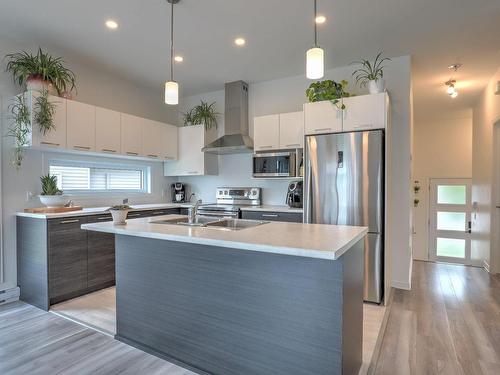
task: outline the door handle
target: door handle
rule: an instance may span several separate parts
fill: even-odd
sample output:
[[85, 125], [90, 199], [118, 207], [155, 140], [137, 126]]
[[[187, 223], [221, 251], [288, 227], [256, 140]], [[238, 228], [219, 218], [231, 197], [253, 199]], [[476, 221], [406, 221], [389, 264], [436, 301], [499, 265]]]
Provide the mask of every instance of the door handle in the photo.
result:
[[468, 221], [468, 224], [467, 228], [466, 233], [470, 233], [469, 234], [472, 232], [471, 229], [471, 221]]

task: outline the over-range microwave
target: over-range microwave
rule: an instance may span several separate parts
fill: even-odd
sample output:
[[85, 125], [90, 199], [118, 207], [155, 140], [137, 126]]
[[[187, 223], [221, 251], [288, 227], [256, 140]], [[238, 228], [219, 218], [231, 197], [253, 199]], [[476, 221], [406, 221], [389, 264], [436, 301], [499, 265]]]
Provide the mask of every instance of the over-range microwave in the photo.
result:
[[302, 162], [302, 149], [291, 151], [265, 152], [253, 153], [253, 177], [295, 177], [299, 176], [300, 166]]

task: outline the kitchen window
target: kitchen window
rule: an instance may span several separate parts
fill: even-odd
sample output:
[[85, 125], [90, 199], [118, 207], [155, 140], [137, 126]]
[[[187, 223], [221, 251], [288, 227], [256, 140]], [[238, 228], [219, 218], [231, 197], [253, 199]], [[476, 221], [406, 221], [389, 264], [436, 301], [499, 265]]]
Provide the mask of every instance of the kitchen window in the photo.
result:
[[69, 162], [53, 160], [49, 164], [49, 174], [57, 176], [57, 187], [67, 193], [91, 193], [114, 192], [125, 192], [146, 193], [150, 193], [150, 167], [137, 165], [128, 165], [105, 163]]

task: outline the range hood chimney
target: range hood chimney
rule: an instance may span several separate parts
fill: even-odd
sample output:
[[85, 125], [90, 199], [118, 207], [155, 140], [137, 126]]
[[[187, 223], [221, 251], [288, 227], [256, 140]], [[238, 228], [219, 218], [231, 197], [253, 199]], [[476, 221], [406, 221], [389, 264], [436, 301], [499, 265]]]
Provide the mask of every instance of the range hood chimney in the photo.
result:
[[205, 152], [218, 155], [225, 154], [248, 153], [253, 152], [253, 140], [249, 137], [248, 110], [248, 84], [242, 81], [236, 81], [225, 84], [225, 107], [223, 136], [201, 149]]

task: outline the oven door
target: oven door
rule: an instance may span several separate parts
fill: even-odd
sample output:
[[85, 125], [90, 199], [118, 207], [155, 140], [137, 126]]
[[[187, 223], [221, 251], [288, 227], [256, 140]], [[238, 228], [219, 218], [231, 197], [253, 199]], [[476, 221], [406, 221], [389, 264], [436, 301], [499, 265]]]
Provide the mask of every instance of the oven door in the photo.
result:
[[257, 153], [253, 155], [253, 177], [296, 177], [296, 152], [290, 152], [266, 153]]

